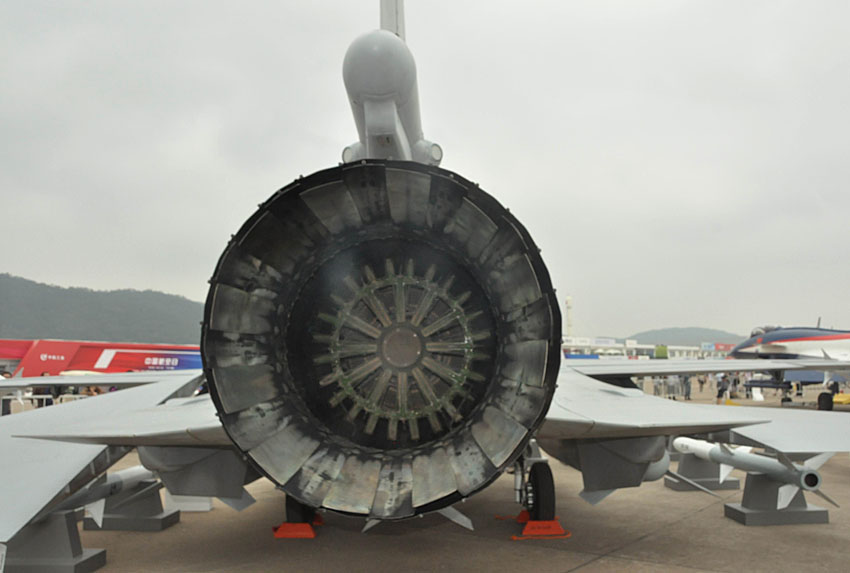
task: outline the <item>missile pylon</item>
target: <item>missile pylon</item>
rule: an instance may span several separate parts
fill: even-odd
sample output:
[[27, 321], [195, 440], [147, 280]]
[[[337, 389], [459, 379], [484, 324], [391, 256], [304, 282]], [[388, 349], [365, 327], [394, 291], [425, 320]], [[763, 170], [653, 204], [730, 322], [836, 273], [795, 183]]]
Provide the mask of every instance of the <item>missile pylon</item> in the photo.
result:
[[763, 474], [772, 480], [784, 484], [779, 488], [776, 510], [786, 509], [800, 489], [816, 494], [838, 508], [837, 503], [820, 490], [822, 479], [818, 470], [834, 453], [823, 453], [810, 458], [802, 464], [793, 463], [785, 454], [778, 452], [776, 458], [751, 452], [751, 447], [740, 447], [732, 449], [725, 445], [684, 437], [673, 439], [673, 447], [681, 453], [692, 454], [699, 458], [716, 463], [720, 465], [720, 482], [724, 481], [733, 469], [739, 469], [750, 472]]

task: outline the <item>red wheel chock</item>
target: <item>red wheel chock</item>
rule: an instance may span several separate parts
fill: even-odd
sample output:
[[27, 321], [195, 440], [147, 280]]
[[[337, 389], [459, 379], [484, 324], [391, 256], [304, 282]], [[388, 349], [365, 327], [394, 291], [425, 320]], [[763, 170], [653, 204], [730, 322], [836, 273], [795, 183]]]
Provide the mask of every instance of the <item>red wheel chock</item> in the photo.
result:
[[320, 514], [316, 514], [311, 523], [299, 522], [284, 522], [280, 525], [273, 528], [274, 537], [280, 539], [311, 539], [317, 537], [313, 526], [319, 526], [324, 525], [324, 519]]
[[530, 519], [530, 515], [527, 510], [523, 509], [518, 515], [514, 516], [503, 516], [499, 515], [495, 516], [495, 519], [500, 520], [510, 520], [515, 521], [522, 524], [527, 523]]
[[302, 522], [293, 523], [285, 522], [273, 529], [275, 538], [282, 539], [311, 539], [317, 537], [311, 524]]
[[571, 537], [571, 532], [564, 530], [557, 520], [540, 521], [528, 520], [520, 536], [512, 536], [512, 540], [547, 539], [562, 539]]
[[520, 536], [513, 535], [512, 540], [545, 539], [561, 539], [571, 537], [571, 532], [564, 530], [557, 519], [553, 520], [541, 521], [531, 520], [529, 512], [525, 509], [515, 516], [496, 516], [496, 519], [503, 520], [512, 520], [525, 526]]

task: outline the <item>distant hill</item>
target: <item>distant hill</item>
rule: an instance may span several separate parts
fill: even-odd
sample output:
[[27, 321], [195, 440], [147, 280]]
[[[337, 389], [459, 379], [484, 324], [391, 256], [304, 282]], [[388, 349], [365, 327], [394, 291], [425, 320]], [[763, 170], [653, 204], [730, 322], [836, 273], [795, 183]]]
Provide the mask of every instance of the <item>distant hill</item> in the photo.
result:
[[[0, 338], [34, 339], [41, 338], [70, 339], [122, 342], [133, 342], [199, 344], [200, 322], [203, 317], [203, 304], [182, 297], [150, 290], [142, 291], [131, 290], [97, 291], [84, 288], [66, 288], [44, 284], [0, 272]], [[714, 329], [690, 327], [658, 329], [641, 332], [628, 337], [644, 344], [698, 345], [703, 342], [735, 343], [745, 340], [745, 336]]]
[[748, 337], [715, 329], [695, 327], [682, 327], [678, 328], [672, 328], [658, 329], [641, 332], [627, 338], [635, 339], [641, 344], [660, 344], [677, 345], [696, 346], [704, 342], [727, 343], [739, 343]]
[[39, 283], [7, 274], [0, 274], [0, 338], [31, 339], [47, 338], [123, 342], [198, 344], [200, 339], [200, 322], [203, 317], [203, 304], [182, 297], [149, 290], [143, 291], [130, 290], [98, 291], [82, 288], [66, 288]]

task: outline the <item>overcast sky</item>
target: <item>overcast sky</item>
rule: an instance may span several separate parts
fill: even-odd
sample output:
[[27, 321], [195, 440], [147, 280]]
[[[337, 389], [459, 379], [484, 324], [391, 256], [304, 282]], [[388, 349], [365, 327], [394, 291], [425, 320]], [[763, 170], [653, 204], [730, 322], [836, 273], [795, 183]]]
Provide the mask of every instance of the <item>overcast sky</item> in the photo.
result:
[[[477, 182], [519, 217], [541, 248], [560, 298], [572, 295], [575, 336], [623, 336], [659, 326], [706, 326], [746, 334], [755, 324], [813, 325], [821, 315], [825, 326], [850, 329], [850, 33], [850, 2], [622, 1], [489, 2], [409, 0], [406, 5], [407, 41], [417, 61], [424, 133], [444, 148], [443, 166]], [[292, 179], [338, 163], [342, 148], [356, 139], [341, 76], [342, 57], [355, 37], [378, 26], [378, 1], [298, 2], [53, 2], [5, 0], [0, 5], [0, 270], [42, 282], [99, 289], [156, 289], [203, 302], [213, 268], [228, 239], [263, 200]]]

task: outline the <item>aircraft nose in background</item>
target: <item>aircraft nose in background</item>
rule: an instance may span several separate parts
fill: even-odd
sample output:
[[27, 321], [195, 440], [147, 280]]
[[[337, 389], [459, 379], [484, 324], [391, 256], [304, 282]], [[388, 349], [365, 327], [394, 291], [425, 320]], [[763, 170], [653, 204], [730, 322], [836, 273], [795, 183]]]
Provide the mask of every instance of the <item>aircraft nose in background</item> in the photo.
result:
[[758, 345], [754, 339], [749, 339], [734, 347], [729, 353], [728, 357], [737, 358], [744, 358], [753, 357], [758, 351]]

